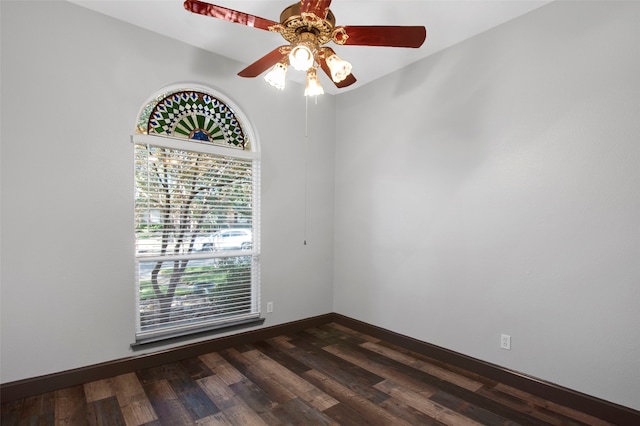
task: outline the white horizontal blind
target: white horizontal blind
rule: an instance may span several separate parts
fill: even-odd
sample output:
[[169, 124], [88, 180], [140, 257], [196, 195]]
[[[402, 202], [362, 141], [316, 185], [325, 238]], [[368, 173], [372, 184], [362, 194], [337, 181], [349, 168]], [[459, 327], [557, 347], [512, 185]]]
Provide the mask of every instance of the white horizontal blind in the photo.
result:
[[256, 201], [258, 172], [257, 160], [170, 148], [148, 144], [135, 144], [135, 227], [136, 242], [138, 322], [136, 337], [137, 342], [150, 341], [220, 326], [259, 316], [258, 284], [258, 229]]

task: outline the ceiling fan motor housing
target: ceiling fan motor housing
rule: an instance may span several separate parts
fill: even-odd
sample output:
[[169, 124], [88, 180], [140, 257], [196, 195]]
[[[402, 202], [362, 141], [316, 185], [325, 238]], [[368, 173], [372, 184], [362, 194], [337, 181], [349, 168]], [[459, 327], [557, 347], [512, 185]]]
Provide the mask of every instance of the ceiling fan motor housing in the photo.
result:
[[298, 2], [284, 9], [280, 16], [280, 23], [269, 28], [270, 31], [279, 32], [285, 40], [292, 44], [310, 40], [309, 33], [313, 34], [317, 46], [325, 44], [333, 39], [333, 31], [335, 24], [335, 15], [327, 8], [326, 18], [322, 19], [313, 13], [300, 13], [300, 3]]

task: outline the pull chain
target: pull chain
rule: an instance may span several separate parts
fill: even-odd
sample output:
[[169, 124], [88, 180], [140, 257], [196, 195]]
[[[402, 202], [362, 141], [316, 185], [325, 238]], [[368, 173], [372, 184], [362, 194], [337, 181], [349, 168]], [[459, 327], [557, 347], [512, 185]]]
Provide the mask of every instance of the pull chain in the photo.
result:
[[304, 182], [304, 240], [303, 245], [307, 246], [307, 214], [308, 192], [308, 98], [309, 97], [305, 96], [305, 138], [304, 155], [305, 159]]

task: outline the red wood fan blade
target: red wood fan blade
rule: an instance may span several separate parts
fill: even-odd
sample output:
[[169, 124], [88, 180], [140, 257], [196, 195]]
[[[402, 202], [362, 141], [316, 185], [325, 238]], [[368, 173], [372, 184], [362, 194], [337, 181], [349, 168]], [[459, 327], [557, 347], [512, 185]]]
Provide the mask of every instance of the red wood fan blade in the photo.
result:
[[349, 74], [343, 81], [337, 83], [333, 82], [331, 75], [331, 71], [326, 62], [326, 57], [336, 53], [330, 48], [325, 46], [323, 48], [327, 53], [323, 56], [319, 58], [319, 62], [320, 66], [325, 73], [334, 84], [339, 88], [343, 88], [349, 86], [353, 84], [357, 81], [353, 74]]
[[327, 12], [331, 3], [331, 0], [300, 0], [300, 13], [313, 13], [321, 19], [325, 19], [327, 15]]
[[275, 49], [266, 55], [256, 61], [238, 73], [239, 76], [249, 78], [256, 77], [277, 63], [284, 58], [287, 54], [281, 53], [280, 48], [285, 46], [282, 46]]
[[418, 48], [423, 44], [426, 38], [426, 28], [423, 26], [343, 26], [344, 29], [349, 37], [345, 41], [345, 45], [380, 46]]
[[278, 22], [273, 21], [230, 9], [220, 6], [211, 4], [197, 0], [186, 0], [184, 3], [184, 8], [189, 11], [199, 14], [225, 20], [236, 23], [265, 30], [268, 30], [270, 26], [278, 24]]

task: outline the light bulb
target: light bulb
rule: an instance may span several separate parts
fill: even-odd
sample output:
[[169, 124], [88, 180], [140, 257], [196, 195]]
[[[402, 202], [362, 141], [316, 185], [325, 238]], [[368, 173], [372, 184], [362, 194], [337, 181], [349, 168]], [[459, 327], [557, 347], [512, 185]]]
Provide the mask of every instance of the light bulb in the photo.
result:
[[291, 51], [289, 55], [289, 61], [291, 65], [297, 70], [301, 71], [305, 71], [312, 67], [314, 60], [313, 51], [304, 43], [300, 43], [294, 47]]
[[306, 84], [304, 96], [315, 96], [319, 95], [324, 94], [324, 91], [317, 76], [316, 69], [314, 68], [309, 68], [307, 72]]
[[352, 65], [348, 62], [341, 59], [336, 54], [332, 54], [332, 55], [326, 58], [326, 63], [330, 70], [332, 79], [336, 84], [346, 79], [346, 77], [350, 74], [352, 69]]
[[318, 46], [316, 35], [310, 31], [303, 31], [298, 36], [296, 42], [290, 52], [289, 57], [289, 62], [296, 70], [305, 71], [314, 66], [314, 56]]
[[272, 86], [280, 90], [284, 89], [285, 85], [285, 80], [287, 68], [287, 65], [281, 62], [275, 65], [265, 76], [264, 79]]

